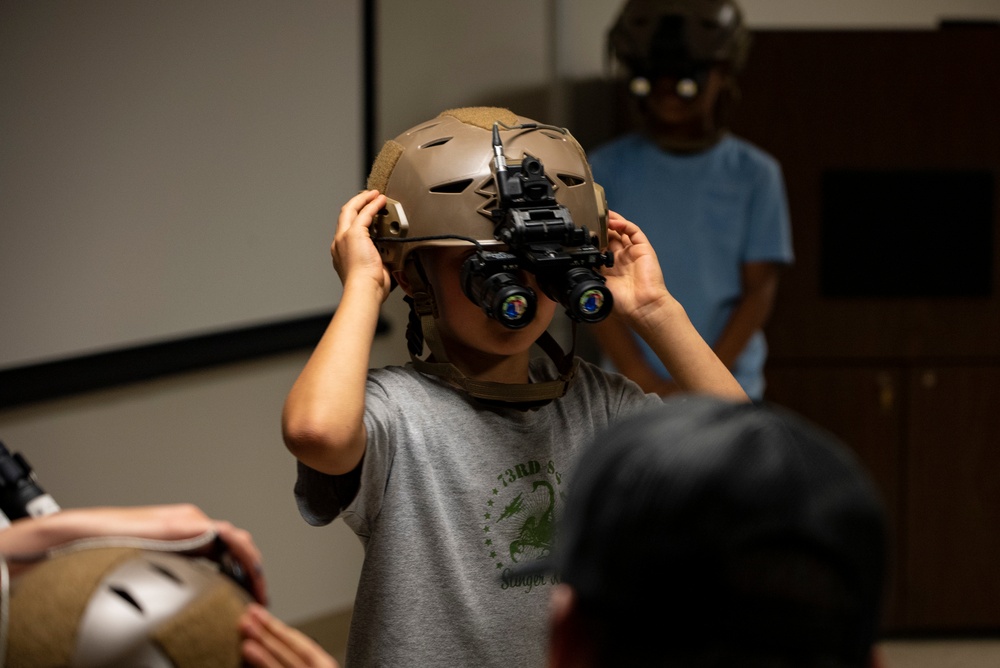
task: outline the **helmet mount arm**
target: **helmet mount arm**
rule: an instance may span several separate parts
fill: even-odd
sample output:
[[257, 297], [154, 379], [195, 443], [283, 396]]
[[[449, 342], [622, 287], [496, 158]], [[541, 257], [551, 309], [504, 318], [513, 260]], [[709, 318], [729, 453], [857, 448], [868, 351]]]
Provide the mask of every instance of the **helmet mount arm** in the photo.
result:
[[[514, 261], [537, 277], [539, 285], [546, 294], [563, 305], [571, 319], [592, 322], [603, 320], [611, 313], [613, 298], [597, 268], [613, 265], [613, 253], [599, 251], [597, 237], [574, 222], [570, 210], [559, 202], [541, 160], [526, 151], [517, 167], [508, 168], [499, 131], [502, 122], [496, 121], [492, 129], [493, 164], [498, 203], [491, 213], [495, 223], [494, 238], [506, 244]], [[480, 298], [487, 313], [499, 313], [501, 322], [511, 328], [520, 328], [533, 313], [530, 296], [510, 288], [485, 293], [510, 300], [510, 309], [500, 304], [490, 305]], [[489, 266], [489, 260], [479, 250], [480, 266]], [[551, 127], [532, 124], [534, 129]], [[554, 128], [565, 134], [565, 128]]]

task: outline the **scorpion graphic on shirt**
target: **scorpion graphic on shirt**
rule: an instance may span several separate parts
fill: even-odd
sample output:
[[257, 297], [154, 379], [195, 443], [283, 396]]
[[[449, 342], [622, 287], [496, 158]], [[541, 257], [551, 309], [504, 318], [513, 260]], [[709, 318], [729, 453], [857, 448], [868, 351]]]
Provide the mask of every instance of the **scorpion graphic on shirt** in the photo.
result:
[[510, 517], [523, 517], [518, 532], [518, 537], [510, 543], [509, 550], [511, 559], [516, 563], [524, 559], [537, 559], [545, 556], [550, 552], [554, 525], [555, 493], [551, 484], [545, 480], [536, 480], [532, 486], [531, 494], [537, 493], [540, 487], [544, 489], [545, 498], [544, 505], [539, 509], [525, 511], [524, 493], [518, 494], [505, 509], [499, 520], [502, 521]]

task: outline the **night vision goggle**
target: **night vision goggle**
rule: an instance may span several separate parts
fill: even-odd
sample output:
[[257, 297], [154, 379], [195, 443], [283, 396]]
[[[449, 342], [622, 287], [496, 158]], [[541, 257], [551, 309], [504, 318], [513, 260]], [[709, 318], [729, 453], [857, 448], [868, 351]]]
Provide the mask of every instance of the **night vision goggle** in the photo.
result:
[[599, 322], [611, 313], [613, 298], [597, 268], [614, 264], [611, 252], [603, 253], [596, 247], [597, 239], [585, 227], [575, 225], [568, 208], [558, 203], [540, 160], [526, 153], [519, 164], [507, 166], [497, 123], [492, 136], [498, 203], [492, 214], [496, 226], [494, 237], [508, 246], [506, 251], [488, 251], [480, 247], [462, 264], [461, 281], [464, 293], [490, 317], [513, 329], [525, 326], [532, 320], [538, 304], [534, 290], [519, 281], [517, 272], [526, 271], [535, 275], [539, 287], [549, 298], [562, 304], [572, 319], [585, 322]]

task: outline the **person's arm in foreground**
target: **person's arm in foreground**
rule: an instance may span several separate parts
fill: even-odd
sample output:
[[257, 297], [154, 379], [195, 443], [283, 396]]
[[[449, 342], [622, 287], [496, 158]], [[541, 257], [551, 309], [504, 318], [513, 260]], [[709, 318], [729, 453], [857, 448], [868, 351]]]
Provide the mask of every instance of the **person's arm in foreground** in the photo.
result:
[[376, 191], [364, 191], [351, 199], [342, 207], [331, 251], [334, 265], [343, 284], [342, 298], [328, 327], [286, 398], [282, 419], [282, 427], [285, 444], [298, 460], [318, 471], [334, 475], [348, 473], [360, 463], [365, 450], [366, 437], [363, 421], [366, 382], [371, 350], [381, 306], [391, 289], [391, 279], [369, 234], [369, 228], [379, 210], [385, 206], [385, 197]]
[[241, 649], [244, 660], [252, 666], [263, 668], [338, 668], [337, 662], [317, 643], [300, 631], [283, 623], [260, 605], [250, 604], [240, 621], [240, 630], [244, 637]]
[[[209, 532], [215, 532], [247, 574], [255, 597], [262, 602], [267, 602], [266, 582], [262, 570], [261, 554], [248, 532], [233, 526], [229, 522], [211, 519], [196, 506], [189, 503], [133, 507], [105, 507], [69, 509], [38, 517], [18, 519], [0, 533], [0, 553], [7, 555], [24, 555], [41, 553], [80, 539], [111, 537], [125, 537], [156, 540], [180, 540], [199, 537]], [[11, 560], [9, 566], [13, 575], [31, 565]]]
[[731, 373], [694, 328], [682, 306], [667, 290], [655, 252], [638, 226], [612, 211], [609, 216], [609, 249], [614, 255], [614, 265], [603, 272], [615, 300], [612, 316], [622, 320], [649, 344], [683, 391], [710, 394], [734, 400], [749, 401], [748, 397]]

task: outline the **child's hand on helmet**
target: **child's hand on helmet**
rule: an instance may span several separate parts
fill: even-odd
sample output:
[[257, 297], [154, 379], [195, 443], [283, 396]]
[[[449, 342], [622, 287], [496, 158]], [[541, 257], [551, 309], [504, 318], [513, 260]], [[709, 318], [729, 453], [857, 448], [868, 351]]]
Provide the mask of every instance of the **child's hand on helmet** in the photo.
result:
[[608, 222], [608, 248], [614, 255], [613, 267], [605, 267], [602, 272], [614, 297], [614, 315], [629, 321], [641, 318], [665, 300], [672, 299], [664, 283], [661, 268], [653, 248], [640, 228], [616, 212], [610, 210]]
[[391, 275], [383, 264], [381, 257], [370, 236], [369, 230], [378, 212], [386, 205], [386, 197], [375, 190], [366, 190], [351, 198], [341, 209], [336, 233], [330, 248], [334, 266], [342, 282], [347, 285], [348, 281], [368, 277], [373, 281], [383, 302], [387, 297], [391, 288]]

